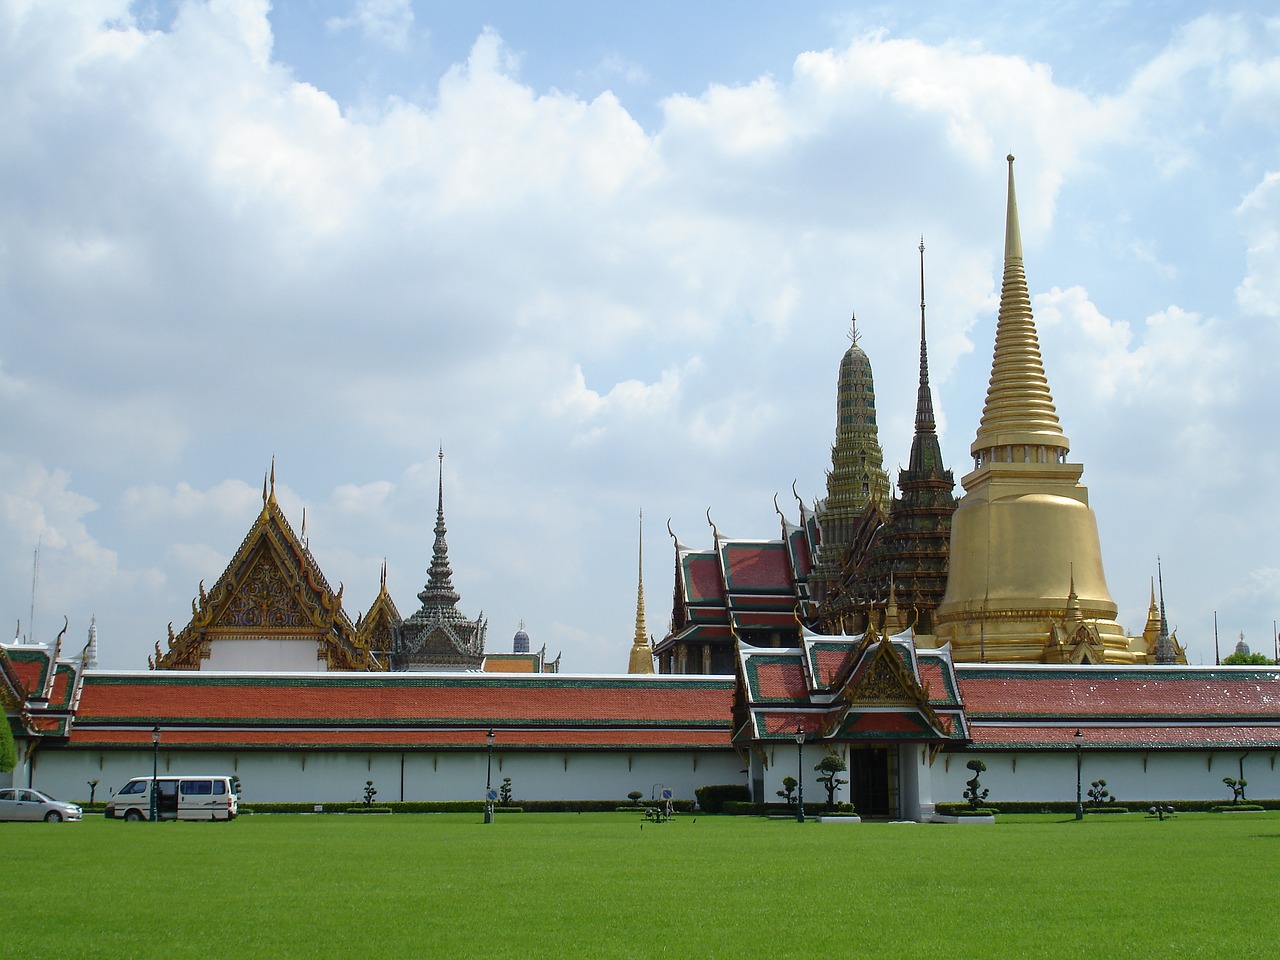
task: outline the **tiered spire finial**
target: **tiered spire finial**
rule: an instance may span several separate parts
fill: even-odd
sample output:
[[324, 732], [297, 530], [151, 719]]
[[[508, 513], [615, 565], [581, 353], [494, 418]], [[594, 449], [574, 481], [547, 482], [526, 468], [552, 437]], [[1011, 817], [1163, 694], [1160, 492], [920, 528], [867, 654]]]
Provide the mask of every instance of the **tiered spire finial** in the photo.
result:
[[1168, 628], [1163, 593], [1162, 570], [1161, 559], [1157, 556], [1157, 577], [1159, 585], [1159, 616], [1160, 628], [1155, 652], [1157, 664], [1172, 664], [1177, 662], [1174, 646]]
[[1046, 447], [1046, 460], [1055, 461], [1066, 454], [1070, 444], [1062, 431], [1045, 374], [1025, 276], [1013, 170], [1014, 157], [1010, 154], [1007, 159], [1009, 165], [1004, 270], [991, 375], [982, 417], [971, 451], [978, 460], [1003, 459], [999, 451], [1022, 446]]
[[[919, 378], [915, 424], [915, 433], [910, 464], [913, 471], [919, 471], [925, 467], [924, 459], [927, 453], [933, 453], [922, 448], [930, 441], [926, 438], [933, 438], [932, 445], [936, 447], [936, 423], [929, 380], [927, 346], [924, 255], [925, 247], [922, 235], [918, 249], [920, 254], [920, 347]], [[940, 469], [941, 455], [939, 450], [936, 455], [936, 462]]]
[[642, 508], [639, 515], [637, 582], [637, 601], [635, 631], [635, 644], [647, 643], [648, 635], [645, 620], [644, 593], [643, 588], [643, 513]]
[[418, 596], [424, 605], [453, 607], [461, 598], [452, 585], [452, 571], [449, 563], [446, 530], [443, 508], [443, 451], [441, 446], [438, 452], [438, 492], [437, 515], [434, 531], [435, 538], [428, 582]]
[[633, 674], [650, 674], [654, 673], [652, 651], [646, 627], [643, 585], [643, 510], [639, 515], [637, 598], [634, 639], [630, 654], [628, 673]]

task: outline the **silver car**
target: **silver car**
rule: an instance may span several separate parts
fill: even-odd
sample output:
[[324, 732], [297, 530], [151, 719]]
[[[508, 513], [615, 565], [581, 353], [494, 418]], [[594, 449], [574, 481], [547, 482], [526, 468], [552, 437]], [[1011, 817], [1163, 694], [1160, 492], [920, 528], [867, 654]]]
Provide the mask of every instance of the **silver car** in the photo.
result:
[[40, 791], [26, 788], [0, 788], [0, 821], [34, 821], [59, 822], [65, 820], [81, 820], [83, 815], [81, 807], [72, 803], [61, 802]]

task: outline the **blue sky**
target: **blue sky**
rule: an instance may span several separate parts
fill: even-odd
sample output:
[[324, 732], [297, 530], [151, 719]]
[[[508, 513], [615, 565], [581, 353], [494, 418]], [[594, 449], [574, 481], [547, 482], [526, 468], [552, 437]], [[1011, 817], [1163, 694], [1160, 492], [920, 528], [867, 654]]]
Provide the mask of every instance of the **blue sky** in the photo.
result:
[[[945, 458], [963, 476], [989, 373], [1002, 246], [1005, 153], [1015, 153], [1027, 270], [1051, 387], [1099, 521], [1109, 585], [1127, 628], [1140, 630], [1159, 554], [1170, 618], [1195, 661], [1212, 660], [1215, 610], [1225, 651], [1237, 638], [1269, 650], [1279, 583], [1273, 365], [1280, 312], [1280, 22], [1249, 6], [1115, 3], [1057, 5], [1039, 14], [1013, 4], [681, 4], [305, 2], [97, 3], [0, 3], [0, 547], [0, 605], [24, 634], [48, 640], [66, 615], [76, 644], [96, 613], [104, 666], [138, 668], [170, 622], [183, 626], [200, 581], [213, 583], [258, 512], [262, 475], [275, 455], [280, 498], [297, 528], [305, 506], [311, 548], [353, 615], [373, 600], [384, 556], [393, 597], [407, 614], [430, 564], [438, 446], [443, 445], [450, 550], [464, 612], [490, 619], [490, 649], [506, 650], [520, 621], [574, 672], [624, 670], [634, 614], [636, 513], [644, 508], [649, 629], [661, 637], [669, 612], [673, 560], [665, 520], [689, 546], [710, 544], [706, 512], [731, 536], [774, 536], [773, 495], [820, 497], [834, 431], [835, 376], [853, 310], [875, 370], [887, 467], [906, 460], [915, 397], [918, 237], [926, 240], [931, 362]], [[32, 621], [32, 560], [41, 556]]]

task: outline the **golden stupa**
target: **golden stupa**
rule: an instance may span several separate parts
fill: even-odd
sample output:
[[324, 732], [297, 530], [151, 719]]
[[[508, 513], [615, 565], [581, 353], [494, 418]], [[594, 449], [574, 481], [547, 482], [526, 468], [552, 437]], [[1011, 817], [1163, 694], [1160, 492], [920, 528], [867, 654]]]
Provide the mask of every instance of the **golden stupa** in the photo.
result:
[[991, 375], [981, 420], [970, 450], [976, 467], [961, 480], [965, 492], [952, 519], [949, 574], [945, 593], [935, 615], [936, 644], [950, 644], [954, 659], [961, 662], [1135, 663], [1148, 661], [1144, 643], [1133, 643], [1114, 619], [1118, 611], [1106, 583], [1095, 516], [1089, 505], [1087, 489], [1080, 481], [1084, 465], [1066, 462], [1070, 443], [1061, 428], [1044, 370], [1024, 270], [1013, 174], [1013, 156], [1009, 156], [1005, 262]]
[[641, 511], [640, 522], [640, 533], [638, 551], [638, 574], [637, 599], [634, 638], [629, 657], [628, 674], [654, 674], [653, 651], [646, 629], [643, 584], [643, 516]]

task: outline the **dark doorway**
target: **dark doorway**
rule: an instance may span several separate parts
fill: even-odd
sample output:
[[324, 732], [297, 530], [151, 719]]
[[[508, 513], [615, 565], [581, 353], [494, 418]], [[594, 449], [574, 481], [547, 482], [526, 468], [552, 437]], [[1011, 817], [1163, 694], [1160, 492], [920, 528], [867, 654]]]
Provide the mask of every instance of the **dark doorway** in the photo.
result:
[[157, 799], [158, 809], [158, 819], [176, 819], [178, 812], [178, 782], [174, 780], [159, 780], [158, 785]]
[[854, 748], [849, 750], [849, 766], [850, 794], [856, 813], [863, 817], [892, 817], [897, 815], [890, 789], [891, 778], [890, 763], [891, 751], [885, 747], [870, 747], [860, 749]]

